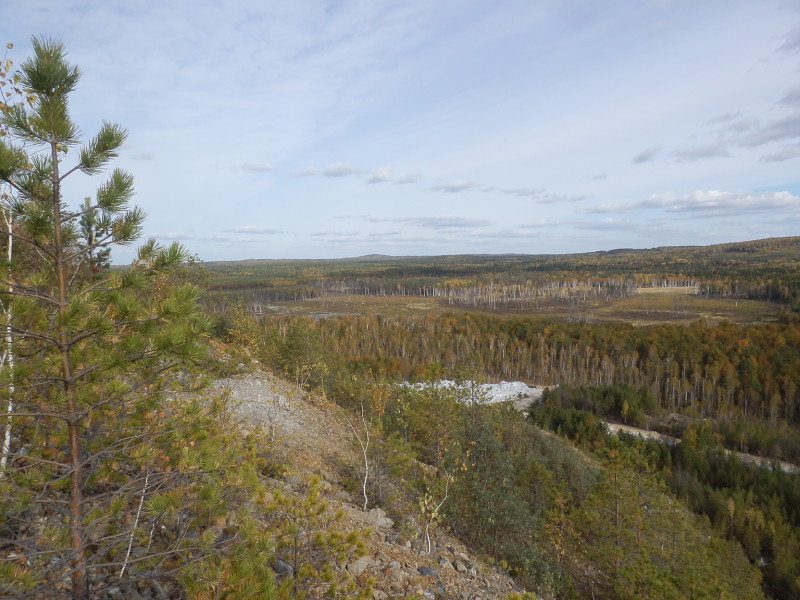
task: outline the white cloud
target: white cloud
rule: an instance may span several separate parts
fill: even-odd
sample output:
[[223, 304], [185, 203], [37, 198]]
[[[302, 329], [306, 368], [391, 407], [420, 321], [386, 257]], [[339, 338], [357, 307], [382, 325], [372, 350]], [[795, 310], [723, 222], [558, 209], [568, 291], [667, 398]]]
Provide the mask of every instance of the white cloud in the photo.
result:
[[749, 192], [727, 192], [710, 190], [708, 191], [698, 191], [682, 195], [671, 193], [655, 194], [644, 200], [628, 204], [609, 204], [597, 207], [587, 212], [628, 212], [644, 210], [660, 210], [668, 213], [692, 215], [703, 217], [724, 217], [745, 214], [770, 213], [775, 210], [795, 206], [800, 207], [800, 198], [786, 191], [757, 193]]
[[366, 181], [370, 184], [385, 183], [389, 183], [394, 181], [392, 174], [392, 167], [383, 167], [376, 170], [374, 174]]
[[761, 159], [766, 162], [781, 162], [800, 157], [800, 144], [797, 145], [784, 147], [771, 154], [765, 156]]
[[507, 194], [513, 195], [521, 197], [530, 197], [537, 196], [545, 192], [545, 188], [501, 188], [502, 193]]
[[291, 175], [295, 177], [308, 177], [317, 175], [320, 171], [318, 168], [311, 166], [292, 171]]
[[443, 230], [461, 229], [486, 227], [490, 224], [489, 220], [461, 217], [449, 216], [447, 217], [423, 217], [396, 219], [397, 222], [428, 228]]
[[479, 188], [479, 184], [466, 180], [455, 180], [449, 182], [437, 185], [430, 188], [434, 191], [439, 191], [447, 193], [459, 193], [468, 190]]
[[760, 130], [744, 138], [742, 142], [745, 146], [754, 147], [760, 146], [771, 142], [800, 137], [800, 111], [777, 120]]
[[791, 107], [796, 107], [800, 106], [800, 86], [796, 86], [790, 90], [784, 95], [780, 101], [780, 104]]
[[785, 41], [778, 49], [778, 52], [787, 53], [793, 53], [800, 52], [800, 28], [796, 28], [784, 37]]
[[571, 196], [563, 194], [547, 193], [536, 200], [539, 202], [545, 204], [557, 204], [578, 202], [586, 200], [586, 196], [579, 195]]
[[352, 176], [362, 174], [362, 170], [351, 163], [334, 163], [329, 165], [322, 170], [322, 176], [334, 178]]
[[261, 172], [269, 172], [274, 170], [273, 164], [268, 163], [246, 163], [242, 165], [242, 169], [246, 171]]
[[731, 157], [724, 142], [718, 142], [712, 144], [701, 146], [687, 147], [680, 149], [673, 153], [677, 160], [687, 162], [701, 160], [706, 158], [723, 157]]
[[269, 235], [283, 233], [283, 230], [274, 229], [270, 229], [264, 228], [257, 226], [241, 226], [241, 227], [225, 230], [232, 233], [249, 234], [267, 234]]
[[408, 174], [403, 176], [399, 177], [394, 180], [394, 184], [401, 185], [415, 183], [421, 180], [423, 176], [416, 174]]
[[633, 158], [633, 163], [639, 164], [651, 161], [663, 148], [658, 144], [653, 144], [642, 151]]

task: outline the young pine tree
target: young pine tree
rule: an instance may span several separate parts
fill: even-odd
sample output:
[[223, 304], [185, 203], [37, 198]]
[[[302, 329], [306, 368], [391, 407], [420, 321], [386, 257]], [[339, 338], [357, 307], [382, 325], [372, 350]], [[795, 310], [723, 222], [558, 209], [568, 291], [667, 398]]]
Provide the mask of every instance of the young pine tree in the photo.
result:
[[135, 568], [119, 569], [132, 559], [129, 544], [134, 535], [119, 516], [140, 500], [159, 465], [154, 458], [153, 418], [166, 372], [173, 366], [200, 358], [207, 324], [196, 308], [197, 290], [190, 285], [163, 287], [164, 273], [185, 260], [185, 252], [178, 244], [164, 249], [151, 240], [141, 248], [131, 268], [125, 271], [104, 270], [98, 260], [112, 246], [132, 243], [140, 234], [145, 213], [128, 205], [133, 193], [133, 176], [116, 168], [87, 203], [70, 201], [61, 194], [65, 178], [100, 174], [124, 142], [128, 133], [116, 124], [104, 123], [96, 136], [82, 145], [77, 125], [70, 119], [68, 99], [80, 79], [80, 70], [67, 62], [60, 42], [34, 37], [32, 57], [21, 66], [20, 81], [36, 98], [29, 106], [6, 106], [1, 121], [11, 135], [0, 139], [0, 180], [11, 188], [9, 207], [15, 225], [0, 233], [15, 252], [0, 259], [0, 302], [10, 321], [15, 361], [0, 371], [0, 401], [13, 409], [8, 412], [12, 435], [0, 481], [0, 594], [90, 598], [94, 579], [112, 570], [133, 573]]

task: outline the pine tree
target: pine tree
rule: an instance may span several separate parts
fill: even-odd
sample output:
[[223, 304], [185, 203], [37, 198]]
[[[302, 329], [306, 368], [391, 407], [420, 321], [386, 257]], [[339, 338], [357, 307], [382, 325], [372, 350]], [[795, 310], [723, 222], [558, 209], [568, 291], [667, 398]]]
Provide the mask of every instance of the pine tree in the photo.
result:
[[[90, 597], [90, 575], [123, 559], [130, 536], [112, 528], [113, 515], [147, 490], [150, 479], [140, 474], [156, 463], [148, 437], [166, 372], [180, 363], [199, 359], [204, 351], [200, 339], [208, 325], [196, 308], [197, 290], [189, 285], [155, 287], [168, 271], [185, 260], [187, 253], [177, 244], [164, 249], [151, 240], [141, 248], [130, 270], [98, 272], [96, 259], [112, 246], [132, 243], [140, 234], [145, 213], [128, 205], [134, 191], [132, 175], [116, 168], [88, 202], [72, 204], [62, 195], [64, 179], [76, 174], [95, 175], [104, 170], [128, 135], [120, 125], [104, 123], [95, 137], [81, 146], [78, 126], [70, 119], [68, 100], [80, 78], [80, 70], [67, 62], [63, 44], [49, 39], [33, 38], [33, 56], [21, 66], [20, 83], [36, 97], [30, 106], [9, 106], [1, 120], [12, 136], [0, 140], [0, 179], [14, 190], [10, 208], [15, 228], [4, 231], [7, 243], [26, 250], [0, 263], [0, 296], [12, 319], [10, 329], [16, 359], [13, 367], [0, 372], [0, 393], [14, 408], [9, 413], [14, 433], [0, 492], [0, 591], [15, 594], [40, 590], [76, 598]], [[81, 227], [91, 235], [81, 237]]]

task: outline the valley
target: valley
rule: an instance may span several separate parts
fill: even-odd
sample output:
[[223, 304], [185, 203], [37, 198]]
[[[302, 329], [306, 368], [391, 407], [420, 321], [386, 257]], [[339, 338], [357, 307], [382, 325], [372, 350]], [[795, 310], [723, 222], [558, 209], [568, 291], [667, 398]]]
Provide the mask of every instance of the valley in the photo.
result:
[[[669, 528], [658, 524], [672, 511], [689, 510], [672, 523], [685, 523], [684, 544], [708, 526], [718, 555], [702, 559], [703, 568], [718, 564], [719, 574], [735, 563], [740, 574], [757, 572], [767, 598], [792, 598], [800, 589], [800, 485], [795, 465], [800, 464], [800, 239], [785, 238], [703, 248], [670, 248], [552, 257], [368, 257], [355, 261], [252, 261], [246, 264], [203, 265], [210, 290], [204, 300], [221, 336], [302, 389], [334, 402], [365, 427], [352, 429], [354, 440], [369, 429], [389, 446], [434, 469], [434, 481], [418, 481], [431, 495], [446, 494], [443, 510], [449, 531], [492, 560], [503, 561], [522, 586], [544, 597], [585, 597], [601, 589], [608, 598], [647, 594], [651, 585], [666, 586], [681, 598], [678, 551], [668, 556], [641, 545], [641, 519], [657, 505], [648, 539], [659, 541]], [[506, 380], [532, 390], [518, 405], [537, 399], [523, 425], [498, 403], [482, 403]], [[593, 515], [625, 502], [629, 520], [600, 524]], [[385, 476], [410, 481], [406, 468], [389, 461], [375, 467]], [[487, 481], [507, 473], [491, 490], [474, 488], [473, 470]], [[371, 503], [389, 508], [392, 501], [373, 486]], [[756, 597], [756, 592], [741, 581], [736, 597]], [[569, 440], [574, 450], [555, 450], [555, 439]], [[632, 487], [649, 500], [630, 503]], [[608, 436], [607, 427], [634, 435]], [[397, 381], [419, 382], [407, 388], [395, 387]], [[637, 530], [637, 544], [622, 544]], [[377, 466], [385, 450], [373, 450]], [[442, 472], [454, 487], [443, 489]], [[785, 470], [758, 466], [783, 463]], [[705, 582], [721, 593], [713, 577]]]

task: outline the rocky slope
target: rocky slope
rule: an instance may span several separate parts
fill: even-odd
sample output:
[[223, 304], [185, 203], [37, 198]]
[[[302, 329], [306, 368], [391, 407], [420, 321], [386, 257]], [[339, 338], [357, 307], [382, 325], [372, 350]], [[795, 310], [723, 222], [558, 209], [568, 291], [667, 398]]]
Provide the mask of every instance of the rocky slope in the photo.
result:
[[285, 477], [272, 482], [286, 493], [303, 493], [314, 475], [320, 478], [324, 496], [333, 509], [342, 509], [345, 518], [339, 525], [344, 529], [362, 532], [366, 543], [367, 555], [338, 568], [346, 569], [361, 585], [372, 579], [373, 596], [376, 600], [410, 597], [468, 600], [489, 600], [505, 598], [512, 592], [522, 592], [508, 576], [487, 566], [466, 547], [440, 527], [432, 532], [432, 551], [428, 553], [420, 535], [421, 529], [412, 515], [406, 514], [391, 520], [382, 509], [362, 510], [363, 498], [353, 496], [346, 490], [340, 474], [342, 465], [363, 465], [363, 458], [353, 444], [353, 435], [343, 413], [335, 407], [317, 398], [300, 393], [290, 384], [262, 370], [215, 382], [215, 388], [229, 390], [237, 410], [243, 417], [243, 434], [254, 428], [265, 428], [284, 452], [288, 467]]

